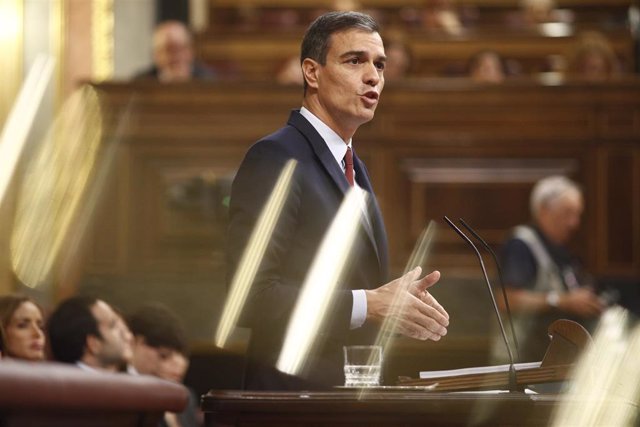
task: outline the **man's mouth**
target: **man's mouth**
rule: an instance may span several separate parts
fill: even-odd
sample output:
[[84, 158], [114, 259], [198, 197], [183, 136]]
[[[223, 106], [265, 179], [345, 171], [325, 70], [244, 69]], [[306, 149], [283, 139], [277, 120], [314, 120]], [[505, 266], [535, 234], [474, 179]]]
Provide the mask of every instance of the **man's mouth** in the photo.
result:
[[362, 96], [374, 101], [377, 101], [379, 98], [379, 94], [375, 91], [368, 91], [363, 94], [362, 95]]

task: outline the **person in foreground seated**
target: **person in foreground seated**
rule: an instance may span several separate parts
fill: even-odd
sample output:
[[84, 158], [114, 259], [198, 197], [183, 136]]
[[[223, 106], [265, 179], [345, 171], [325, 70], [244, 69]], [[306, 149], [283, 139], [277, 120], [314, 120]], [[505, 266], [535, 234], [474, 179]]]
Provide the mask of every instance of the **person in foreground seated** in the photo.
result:
[[534, 224], [516, 226], [512, 236], [503, 246], [501, 261], [508, 298], [520, 347], [520, 361], [525, 362], [541, 360], [549, 343], [547, 328], [555, 319], [566, 318], [584, 323], [599, 317], [604, 308], [604, 303], [595, 293], [590, 280], [566, 246], [578, 228], [583, 210], [583, 199], [580, 187], [574, 182], [563, 176], [551, 176], [536, 182], [529, 201]]
[[[178, 383], [182, 383], [189, 365], [188, 352], [188, 345], [185, 331], [179, 318], [166, 307], [160, 304], [148, 304], [141, 307], [129, 317], [129, 325], [134, 336], [132, 365], [138, 373], [157, 377]], [[188, 404], [184, 411], [178, 414], [167, 413], [160, 425], [170, 427], [176, 426], [187, 427], [193, 427], [202, 425], [202, 416], [198, 408], [197, 400], [191, 391]]]
[[193, 79], [210, 80], [214, 78], [214, 73], [207, 67], [195, 60], [191, 33], [182, 22], [170, 20], [161, 23], [155, 28], [153, 38], [153, 57], [154, 65], [149, 69], [137, 75], [135, 79], [153, 79], [163, 83], [185, 82]]
[[39, 306], [30, 297], [19, 295], [5, 295], [0, 297], [0, 354], [7, 358], [20, 359], [34, 361], [40, 361], [45, 359], [45, 336], [43, 322], [43, 313]]
[[109, 304], [97, 298], [86, 296], [76, 296], [63, 301], [54, 311], [51, 315], [48, 322], [48, 332], [52, 354], [55, 360], [66, 363], [75, 364], [85, 370], [100, 370], [118, 372], [132, 360], [131, 337], [123, 327], [123, 323], [118, 315]]
[[[351, 186], [368, 195], [368, 205], [351, 250], [347, 274], [341, 280], [334, 294], [326, 322], [314, 339], [313, 351], [303, 371], [297, 374], [308, 383], [298, 385], [286, 378], [276, 378], [272, 371], [248, 368], [245, 386], [250, 389], [267, 389], [324, 388], [344, 384], [342, 347], [346, 345], [373, 344], [381, 324], [388, 316], [398, 320], [396, 332], [420, 340], [439, 340], [447, 333], [449, 315], [427, 290], [439, 280], [440, 273], [436, 271], [420, 279], [421, 271], [419, 267], [400, 278], [387, 283], [387, 240], [383, 222], [365, 166], [355, 153], [353, 137], [359, 127], [373, 118], [384, 84], [385, 52], [377, 23], [370, 16], [356, 12], [330, 12], [319, 17], [309, 27], [302, 42], [300, 59], [304, 78], [302, 108], [292, 111], [286, 126], [259, 141], [249, 149], [233, 182], [227, 243], [230, 273], [235, 272], [256, 222], [283, 167], [292, 158], [298, 162], [289, 194], [250, 291], [240, 324], [253, 329], [248, 352], [252, 361], [274, 367], [282, 347], [289, 320], [307, 273], [323, 238]], [[405, 304], [393, 306], [392, 302], [396, 296]]]

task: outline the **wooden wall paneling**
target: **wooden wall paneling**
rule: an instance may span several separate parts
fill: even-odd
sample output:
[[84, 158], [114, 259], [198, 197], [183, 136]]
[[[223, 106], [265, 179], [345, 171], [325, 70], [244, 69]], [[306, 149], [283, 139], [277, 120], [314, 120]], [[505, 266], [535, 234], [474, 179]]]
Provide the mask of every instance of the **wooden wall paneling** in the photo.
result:
[[101, 188], [92, 225], [89, 233], [91, 237], [86, 269], [95, 272], [123, 274], [127, 257], [127, 217], [128, 173], [129, 169], [126, 163], [126, 153], [120, 149], [116, 149], [118, 158]]
[[189, 147], [181, 146], [147, 147], [135, 148], [133, 166], [135, 171], [131, 201], [136, 207], [131, 218], [133, 235], [131, 242], [134, 249], [132, 269], [146, 271], [189, 271], [194, 268], [208, 270], [220, 267], [224, 262], [224, 236], [226, 232], [226, 209], [223, 205], [230, 189], [230, 182], [244, 153], [242, 149], [225, 150], [214, 145]]
[[[588, 94], [568, 89], [555, 90], [551, 88], [538, 87], [534, 90], [530, 87], [522, 87], [517, 97], [501, 88], [493, 87], [480, 91], [470, 90], [430, 91], [426, 92], [402, 90], [392, 94], [385, 93], [375, 120], [381, 118], [388, 131], [393, 133], [395, 142], [418, 143], [422, 146], [436, 144], [469, 146], [479, 142], [493, 146], [507, 142], [510, 144], [539, 144], [545, 141], [551, 141], [555, 144], [559, 139], [564, 144], [589, 139], [597, 125]], [[552, 92], [562, 95], [555, 98], [548, 94]]]
[[635, 238], [638, 232], [638, 202], [639, 196], [638, 189], [637, 170], [640, 165], [637, 161], [638, 147], [611, 147], [601, 148], [599, 152], [599, 163], [600, 187], [598, 204], [600, 212], [600, 231], [598, 240], [602, 242], [598, 252], [597, 265], [601, 271], [621, 275], [638, 275], [640, 270], [638, 242]]
[[633, 157], [634, 161], [633, 168], [634, 173], [631, 197], [633, 208], [632, 224], [634, 248], [633, 269], [633, 273], [636, 277], [640, 276], [640, 147], [636, 146], [633, 151]]
[[[386, 222], [393, 273], [402, 271], [420, 231], [430, 218], [440, 222], [443, 214], [467, 219], [496, 248], [513, 225], [529, 220], [528, 195], [534, 180], [551, 173], [567, 173], [585, 187], [588, 209], [573, 248], [597, 274], [639, 274], [638, 250], [640, 239], [638, 190], [640, 109], [638, 81], [623, 81], [607, 85], [584, 85], [544, 86], [531, 81], [487, 87], [454, 81], [430, 81], [388, 84], [374, 120], [361, 127], [355, 138], [356, 150], [367, 165]], [[105, 193], [105, 205], [120, 213], [100, 212], [91, 263], [86, 264], [85, 275], [89, 278], [115, 278], [123, 302], [125, 295], [164, 298], [174, 303], [196, 336], [208, 338], [225, 293], [223, 249], [219, 240], [222, 228], [197, 189], [234, 171], [249, 146], [260, 137], [276, 130], [285, 123], [290, 109], [300, 106], [301, 89], [245, 82], [196, 85], [105, 84], [98, 87], [113, 108], [123, 109], [134, 92], [134, 114], [120, 141], [119, 162], [113, 173], [117, 183]], [[428, 265], [441, 270], [451, 280], [479, 280], [481, 276], [472, 252], [454, 235], [441, 232]], [[464, 285], [459, 282], [441, 296], [454, 305]], [[617, 246], [618, 223], [629, 223], [629, 231], [623, 246]], [[622, 193], [627, 199], [626, 211], [610, 213]], [[175, 197], [182, 191], [196, 196], [185, 201]], [[620, 178], [630, 182], [610, 193]], [[195, 313], [212, 313], [204, 324]], [[193, 308], [193, 295], [204, 295]], [[459, 339], [466, 339], [468, 333], [461, 331]]]
[[406, 158], [401, 163], [401, 167], [406, 175], [411, 189], [408, 220], [410, 225], [409, 232], [402, 233], [407, 242], [415, 240], [426, 223], [432, 219], [441, 224], [442, 228], [437, 241], [444, 266], [457, 266], [451, 273], [464, 275], [476, 272], [475, 256], [461, 239], [445, 225], [442, 219], [445, 214], [455, 222], [461, 217], [476, 229], [494, 248], [498, 248], [507, 236], [511, 227], [530, 220], [528, 199], [531, 187], [538, 179], [553, 174], [574, 175], [581, 163], [575, 158], [558, 158], [548, 159], [511, 157], [507, 158], [472, 158], [438, 157], [434, 158]]

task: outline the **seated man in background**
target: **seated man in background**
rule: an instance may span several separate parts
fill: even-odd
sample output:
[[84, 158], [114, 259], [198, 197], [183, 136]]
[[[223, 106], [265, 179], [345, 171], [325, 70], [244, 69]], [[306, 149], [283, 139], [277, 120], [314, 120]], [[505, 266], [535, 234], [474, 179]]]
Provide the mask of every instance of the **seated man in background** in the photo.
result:
[[194, 53], [192, 37], [188, 29], [181, 21], [166, 21], [161, 23], [155, 28], [153, 38], [153, 57], [154, 65], [149, 69], [137, 75], [135, 79], [154, 79], [164, 83], [185, 82], [192, 79], [211, 80], [214, 76], [212, 71], [194, 59]]
[[[148, 304], [141, 307], [129, 317], [129, 325], [134, 336], [132, 366], [140, 374], [150, 375], [181, 384], [189, 366], [188, 351], [188, 344], [185, 331], [180, 319], [165, 306], [158, 304]], [[202, 425], [202, 416], [198, 408], [197, 399], [190, 392], [188, 404], [184, 411], [178, 414], [166, 413], [161, 426], [174, 426], [189, 427]]]
[[534, 186], [530, 201], [533, 224], [517, 226], [502, 250], [502, 265], [509, 304], [514, 316], [514, 324], [520, 349], [520, 362], [541, 361], [549, 342], [547, 328], [556, 319], [567, 318], [585, 323], [598, 317], [604, 309], [604, 303], [595, 293], [588, 278], [565, 246], [578, 228], [583, 210], [583, 199], [581, 190], [577, 184], [563, 176], [551, 176], [541, 180]]
[[110, 305], [100, 299], [84, 296], [76, 296], [63, 301], [52, 313], [48, 323], [48, 331], [52, 354], [55, 360], [66, 363], [75, 364], [86, 370], [101, 370], [118, 372], [132, 360], [131, 334], [124, 329], [119, 316]]

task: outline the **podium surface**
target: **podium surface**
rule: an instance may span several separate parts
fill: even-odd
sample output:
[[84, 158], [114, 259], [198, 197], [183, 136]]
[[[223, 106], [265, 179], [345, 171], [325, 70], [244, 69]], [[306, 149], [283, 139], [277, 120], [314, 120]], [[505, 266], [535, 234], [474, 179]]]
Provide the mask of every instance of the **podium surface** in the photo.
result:
[[560, 403], [560, 395], [550, 395], [515, 393], [437, 393], [396, 388], [362, 392], [342, 390], [326, 392], [297, 392], [211, 391], [201, 399], [207, 427], [246, 426], [260, 425], [265, 426], [347, 426], [351, 425], [374, 426], [422, 426], [427, 425], [450, 426], [487, 425], [547, 426], [554, 410]]

